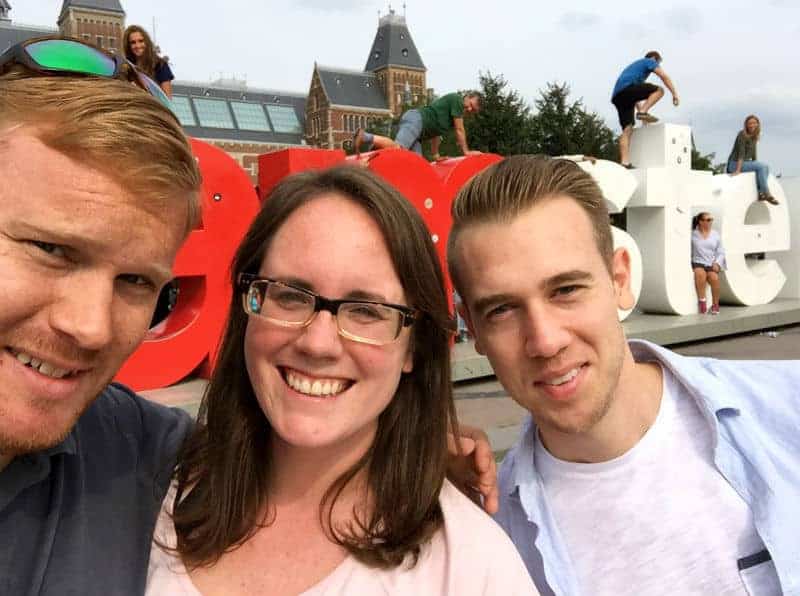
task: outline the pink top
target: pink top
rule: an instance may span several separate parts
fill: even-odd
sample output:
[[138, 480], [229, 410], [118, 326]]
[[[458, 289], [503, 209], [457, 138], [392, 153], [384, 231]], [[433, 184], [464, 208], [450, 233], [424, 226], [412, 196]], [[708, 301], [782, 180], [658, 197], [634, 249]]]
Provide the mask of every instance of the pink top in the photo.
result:
[[[329, 575], [300, 596], [323, 596], [365, 594], [373, 595], [390, 594], [394, 596], [467, 596], [492, 595], [517, 596], [538, 594], [517, 551], [502, 529], [488, 516], [455, 488], [449, 481], [445, 482], [439, 497], [444, 516], [444, 527], [434, 535], [428, 547], [424, 548], [416, 566], [409, 570], [402, 565], [390, 570], [372, 569], [349, 556]], [[165, 552], [154, 543], [151, 551], [146, 596], [202, 596], [189, 577], [180, 559]], [[167, 507], [171, 510], [171, 500], [169, 496], [165, 501], [156, 529], [156, 536], [165, 543], [171, 545], [175, 543], [174, 529], [165, 511]]]

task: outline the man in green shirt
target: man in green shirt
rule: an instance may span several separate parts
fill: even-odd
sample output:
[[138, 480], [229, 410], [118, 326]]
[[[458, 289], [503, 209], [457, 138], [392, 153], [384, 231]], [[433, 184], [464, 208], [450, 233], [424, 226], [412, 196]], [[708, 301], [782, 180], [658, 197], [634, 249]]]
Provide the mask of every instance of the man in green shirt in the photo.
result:
[[433, 158], [439, 160], [439, 147], [442, 135], [454, 128], [457, 143], [463, 155], [479, 154], [479, 151], [471, 151], [468, 146], [463, 120], [465, 114], [474, 114], [480, 112], [481, 96], [476, 91], [465, 94], [452, 93], [442, 96], [427, 106], [406, 111], [401, 118], [395, 139], [369, 133], [359, 127], [353, 139], [353, 147], [357, 156], [363, 144], [367, 143], [369, 150], [404, 147], [422, 155], [421, 141], [430, 139]]

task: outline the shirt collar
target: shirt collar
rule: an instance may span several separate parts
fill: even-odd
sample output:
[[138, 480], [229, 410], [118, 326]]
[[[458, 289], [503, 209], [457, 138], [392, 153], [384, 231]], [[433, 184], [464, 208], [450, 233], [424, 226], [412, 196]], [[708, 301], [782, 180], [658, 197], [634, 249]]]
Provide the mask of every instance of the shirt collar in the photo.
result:
[[45, 457], [49, 457], [61, 454], [75, 455], [77, 448], [77, 443], [74, 434], [74, 427], [63, 441], [49, 448], [43, 450], [39, 453]]

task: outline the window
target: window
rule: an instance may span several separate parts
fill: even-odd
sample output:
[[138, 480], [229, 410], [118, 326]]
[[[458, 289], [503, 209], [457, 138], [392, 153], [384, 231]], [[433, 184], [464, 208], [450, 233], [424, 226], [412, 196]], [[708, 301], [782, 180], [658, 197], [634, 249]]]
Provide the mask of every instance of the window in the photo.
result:
[[216, 99], [195, 98], [194, 103], [198, 116], [201, 125], [216, 128], [235, 128], [231, 114], [225, 101]]
[[108, 40], [108, 47], [111, 49], [115, 49], [116, 47], [116, 41], [114, 37], [109, 37]]
[[189, 97], [176, 95], [172, 99], [172, 108], [174, 112], [183, 126], [196, 126], [197, 122], [191, 108]]
[[301, 126], [293, 107], [289, 106], [270, 105], [266, 105], [267, 111], [275, 132], [284, 133], [298, 133], [302, 132]]
[[97, 47], [102, 48], [103, 48], [103, 37], [101, 36], [96, 36], [97, 46]]
[[231, 102], [231, 106], [239, 129], [270, 132], [272, 130], [267, 119], [261, 104], [238, 102]]
[[90, 35], [88, 34], [83, 34], [82, 37], [84, 41], [89, 42], [90, 38]]
[[402, 56], [404, 57], [408, 57], [409, 54], [408, 49], [404, 48], [401, 51]]

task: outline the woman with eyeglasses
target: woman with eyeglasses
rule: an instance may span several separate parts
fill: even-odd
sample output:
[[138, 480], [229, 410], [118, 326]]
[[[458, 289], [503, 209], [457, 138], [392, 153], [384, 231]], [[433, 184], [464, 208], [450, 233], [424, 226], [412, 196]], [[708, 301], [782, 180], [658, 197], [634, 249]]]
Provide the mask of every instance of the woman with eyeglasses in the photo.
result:
[[138, 25], [130, 25], [124, 31], [123, 38], [126, 58], [137, 66], [143, 72], [158, 83], [161, 88], [168, 97], [172, 98], [172, 82], [175, 78], [167, 59], [160, 56], [147, 31]]
[[769, 168], [767, 164], [757, 160], [757, 144], [760, 138], [760, 121], [757, 116], [751, 114], [746, 117], [743, 128], [737, 135], [734, 145], [728, 160], [726, 170], [728, 174], [737, 175], [743, 172], [755, 172], [758, 200], [768, 202], [776, 206], [779, 202], [770, 194], [767, 183], [769, 174]]
[[364, 168], [346, 166], [288, 177], [269, 196], [239, 248], [232, 267], [233, 298], [226, 331], [213, 376], [202, 401], [198, 425], [178, 461], [172, 495], [167, 499], [156, 531], [147, 594], [296, 594], [503, 595], [537, 593], [517, 552], [499, 527], [445, 479], [448, 430], [455, 430], [456, 418], [451, 390], [449, 340], [453, 330], [438, 259], [430, 235], [415, 208], [394, 189]]
[[[701, 212], [693, 217], [692, 225], [693, 229], [692, 234], [691, 264], [694, 274], [695, 286], [698, 299], [698, 309], [701, 314], [708, 312], [713, 315], [719, 314], [720, 283], [719, 278], [720, 271], [725, 268], [725, 255], [720, 236], [716, 230], [712, 229], [713, 217], [707, 212]], [[712, 304], [708, 310], [706, 301], [707, 285], [711, 287]]]

